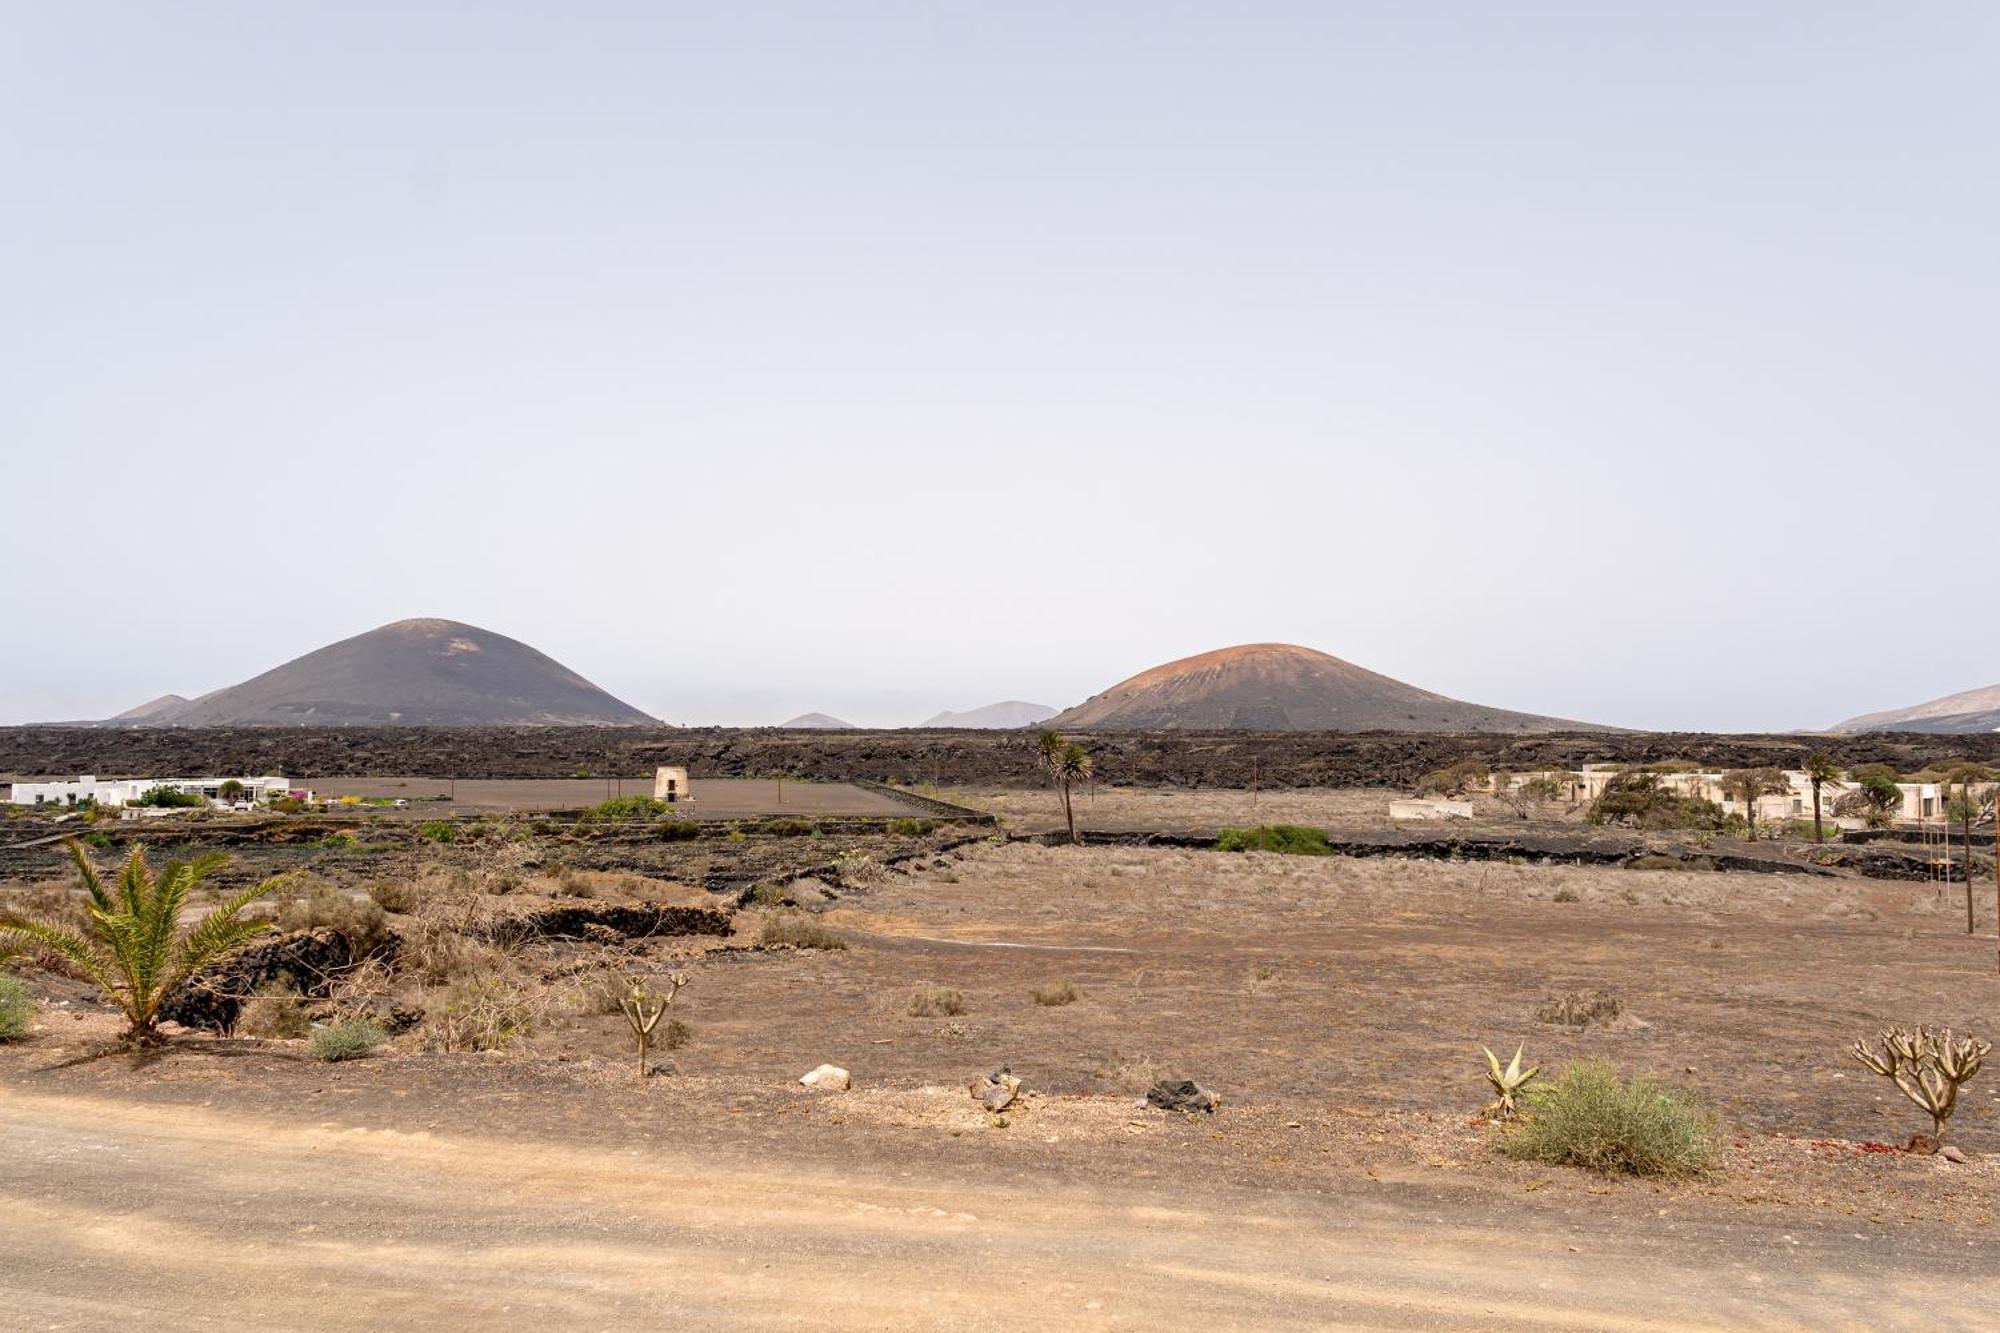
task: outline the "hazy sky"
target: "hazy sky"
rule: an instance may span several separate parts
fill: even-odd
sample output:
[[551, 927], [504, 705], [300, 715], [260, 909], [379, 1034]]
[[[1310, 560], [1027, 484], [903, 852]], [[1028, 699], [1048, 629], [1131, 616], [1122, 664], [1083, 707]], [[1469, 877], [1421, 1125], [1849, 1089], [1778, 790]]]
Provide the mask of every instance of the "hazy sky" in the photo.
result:
[[810, 708], [884, 725], [1013, 697], [1066, 705], [1148, 664], [1239, 641], [1293, 640], [1476, 702], [1631, 725], [1745, 730], [1814, 724], [2000, 680], [1993, 511], [2000, 498], [2000, 5], [1843, 4], [720, 4], [158, 4], [0, 3], [0, 483], [5, 495], [0, 721], [106, 715], [162, 691], [203, 692], [390, 619], [449, 616], [526, 639], [646, 710], [675, 721], [771, 722]]

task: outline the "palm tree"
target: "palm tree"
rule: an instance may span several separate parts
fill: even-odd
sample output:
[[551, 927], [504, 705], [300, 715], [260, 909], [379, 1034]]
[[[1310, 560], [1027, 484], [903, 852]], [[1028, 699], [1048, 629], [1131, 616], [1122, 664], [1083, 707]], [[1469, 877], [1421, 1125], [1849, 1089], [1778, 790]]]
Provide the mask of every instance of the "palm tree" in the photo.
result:
[[1750, 838], [1754, 840], [1756, 835], [1757, 801], [1765, 795], [1782, 795], [1790, 790], [1789, 782], [1778, 769], [1767, 767], [1735, 770], [1725, 776], [1721, 787], [1726, 795], [1743, 804]]
[[243, 908], [279, 887], [283, 877], [270, 879], [223, 901], [194, 926], [183, 928], [178, 919], [195, 887], [228, 858], [218, 853], [168, 865], [156, 878], [140, 848], [134, 848], [109, 891], [80, 844], [71, 838], [65, 843], [87, 893], [84, 928], [78, 931], [53, 921], [14, 918], [0, 923], [0, 956], [15, 952], [35, 953], [52, 969], [73, 973], [95, 984], [121, 1009], [128, 1023], [127, 1042], [137, 1046], [159, 1045], [158, 1013], [165, 1000], [184, 980], [224, 959], [256, 935], [272, 927], [269, 921], [238, 919]]
[[1841, 779], [1842, 769], [1832, 756], [1823, 751], [1815, 751], [1804, 761], [1804, 770], [1811, 784], [1813, 803], [1813, 816], [1815, 843], [1824, 843], [1822, 817], [1822, 787], [1824, 783]]
[[1044, 730], [1038, 738], [1038, 764], [1060, 792], [1070, 841], [1074, 845], [1078, 840], [1073, 810], [1072, 789], [1077, 783], [1089, 781], [1095, 768], [1091, 756], [1080, 744], [1066, 740], [1053, 730]]
[[[1996, 777], [1995, 771], [1979, 763], [1961, 763], [1945, 774], [1942, 784], [1942, 793], [1946, 802], [1947, 837], [1950, 823], [1955, 821], [1960, 824], [1965, 855], [1966, 911], [1968, 935], [1975, 933], [1971, 827], [1986, 815], [1989, 798], [1975, 795], [1974, 784], [1990, 784]], [[1960, 787], [1960, 795], [1955, 799], [1950, 796], [1950, 788], [1955, 783]]]

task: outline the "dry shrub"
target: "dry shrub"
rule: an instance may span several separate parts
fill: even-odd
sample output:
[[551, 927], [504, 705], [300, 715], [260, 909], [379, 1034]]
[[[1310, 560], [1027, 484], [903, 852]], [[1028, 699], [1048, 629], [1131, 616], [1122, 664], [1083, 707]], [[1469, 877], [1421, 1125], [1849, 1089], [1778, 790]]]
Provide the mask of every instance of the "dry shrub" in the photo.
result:
[[1083, 996], [1084, 992], [1071, 981], [1064, 979], [1043, 987], [1032, 990], [1031, 994], [1035, 1004], [1044, 1007], [1059, 1007], [1073, 1003]]
[[427, 1005], [426, 1044], [433, 1049], [445, 1051], [494, 1051], [533, 1031], [542, 1009], [536, 997], [514, 979], [494, 972], [461, 979], [448, 985], [435, 1005]]
[[242, 1035], [290, 1040], [304, 1038], [312, 1027], [304, 999], [294, 986], [283, 980], [272, 980], [259, 986], [244, 1000], [235, 1028]]
[[622, 1013], [622, 1003], [631, 990], [631, 979], [622, 973], [608, 970], [581, 979], [573, 994], [573, 1003], [579, 1012], [586, 1015], [609, 1015]]
[[1559, 903], [1575, 903], [1580, 901], [1580, 896], [1575, 889], [1565, 886], [1558, 889], [1552, 896], [1552, 901]]
[[1595, 1022], [1608, 1022], [1619, 1017], [1623, 1007], [1617, 997], [1604, 990], [1593, 989], [1560, 992], [1546, 997], [1536, 1009], [1536, 1019], [1541, 1022], [1568, 1026], [1583, 1027]]
[[408, 880], [379, 880], [369, 884], [366, 891], [370, 900], [387, 913], [406, 914], [413, 910], [417, 901], [416, 885]]
[[293, 931], [330, 927], [345, 937], [357, 957], [370, 955], [386, 941], [390, 933], [383, 907], [370, 898], [356, 898], [329, 885], [322, 884], [313, 886], [308, 893], [283, 904], [278, 913], [277, 922], [280, 930]]
[[908, 1009], [910, 1016], [925, 1017], [957, 1016], [966, 1012], [964, 997], [960, 991], [954, 988], [934, 985], [917, 988], [912, 994]]
[[788, 911], [774, 914], [765, 919], [760, 931], [759, 944], [765, 947], [791, 947], [800, 949], [843, 950], [848, 948], [844, 940], [801, 912]]
[[1526, 1092], [1527, 1114], [1503, 1142], [1504, 1152], [1518, 1158], [1599, 1171], [1655, 1177], [1681, 1177], [1703, 1173], [1713, 1162], [1719, 1147], [1715, 1119], [1694, 1097], [1642, 1078], [1626, 1084], [1608, 1061], [1594, 1060], [1572, 1064], [1559, 1079]]
[[1121, 1089], [1141, 1093], [1172, 1073], [1170, 1067], [1151, 1056], [1140, 1054], [1127, 1056], [1114, 1056], [1096, 1071], [1099, 1077]]

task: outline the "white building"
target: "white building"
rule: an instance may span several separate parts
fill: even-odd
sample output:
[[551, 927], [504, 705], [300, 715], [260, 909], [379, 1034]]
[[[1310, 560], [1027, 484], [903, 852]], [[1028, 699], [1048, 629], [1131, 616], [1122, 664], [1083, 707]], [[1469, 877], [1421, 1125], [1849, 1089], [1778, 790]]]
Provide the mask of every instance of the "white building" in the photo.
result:
[[[1656, 772], [1660, 787], [1679, 795], [1710, 801], [1720, 806], [1726, 815], [1743, 815], [1743, 802], [1724, 794], [1728, 773], [1722, 769]], [[1758, 798], [1756, 814], [1759, 822], [1811, 818], [1813, 811], [1812, 784], [1809, 775], [1800, 770], [1782, 771], [1788, 790]], [[1902, 804], [1889, 815], [1895, 821], [1920, 822], [1942, 817], [1949, 800], [1940, 783], [1897, 782]], [[1578, 770], [1548, 773], [1565, 786], [1571, 804], [1588, 804], [1597, 800], [1613, 779], [1633, 766], [1607, 763], [1586, 765]], [[1821, 811], [1826, 822], [1858, 827], [1862, 821], [1850, 818], [1834, 821], [1833, 808], [1842, 796], [1859, 789], [1861, 783], [1835, 778], [1821, 784]], [[1540, 773], [1513, 777], [1509, 786], [1518, 786]]]
[[282, 776], [179, 778], [142, 778], [101, 780], [93, 775], [83, 775], [73, 780], [16, 781], [11, 788], [11, 804], [76, 806], [88, 803], [104, 808], [117, 808], [135, 804], [149, 791], [161, 787], [199, 796], [215, 804], [223, 804], [222, 787], [232, 781], [242, 786], [242, 803], [257, 804], [291, 793], [290, 781]]

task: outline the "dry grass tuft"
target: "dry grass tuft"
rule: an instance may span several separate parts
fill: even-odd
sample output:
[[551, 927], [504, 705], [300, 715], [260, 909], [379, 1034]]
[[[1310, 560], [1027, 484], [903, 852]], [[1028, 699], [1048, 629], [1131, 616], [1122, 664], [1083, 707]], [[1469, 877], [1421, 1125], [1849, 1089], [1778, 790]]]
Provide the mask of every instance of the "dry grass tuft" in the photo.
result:
[[1064, 979], [1033, 990], [1031, 994], [1035, 1004], [1044, 1007], [1057, 1007], [1069, 1005], [1083, 997], [1084, 992], [1071, 981]]
[[940, 1017], [961, 1015], [967, 1011], [962, 993], [954, 988], [934, 985], [921, 987], [914, 991], [909, 1002], [908, 1013], [916, 1017]]

